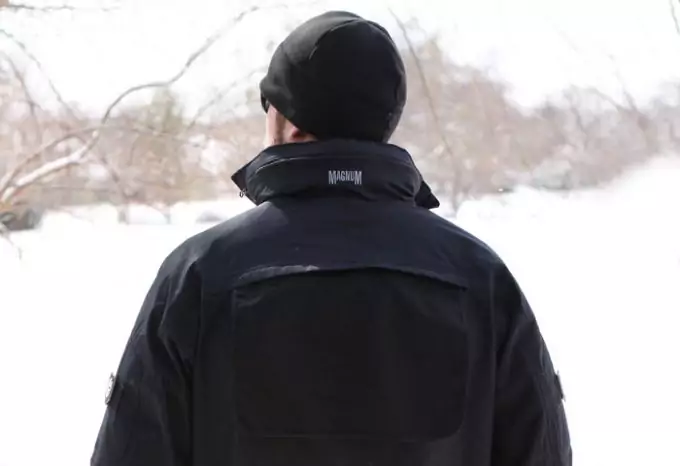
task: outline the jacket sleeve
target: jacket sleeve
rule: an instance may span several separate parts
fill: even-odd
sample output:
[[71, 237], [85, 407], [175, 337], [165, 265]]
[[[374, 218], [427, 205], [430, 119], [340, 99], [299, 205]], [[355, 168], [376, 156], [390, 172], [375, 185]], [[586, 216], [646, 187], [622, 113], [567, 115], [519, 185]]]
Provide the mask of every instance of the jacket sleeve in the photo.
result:
[[181, 247], [166, 259], [146, 297], [124, 351], [115, 377], [107, 395], [107, 406], [91, 460], [92, 466], [187, 466], [191, 464], [192, 433], [191, 428], [191, 394], [193, 357], [200, 307], [200, 284], [186, 250]]
[[572, 466], [572, 454], [570, 439], [563, 402], [562, 388], [534, 315], [525, 297], [509, 271], [503, 266], [495, 278], [493, 296], [497, 326], [497, 363], [492, 466]]

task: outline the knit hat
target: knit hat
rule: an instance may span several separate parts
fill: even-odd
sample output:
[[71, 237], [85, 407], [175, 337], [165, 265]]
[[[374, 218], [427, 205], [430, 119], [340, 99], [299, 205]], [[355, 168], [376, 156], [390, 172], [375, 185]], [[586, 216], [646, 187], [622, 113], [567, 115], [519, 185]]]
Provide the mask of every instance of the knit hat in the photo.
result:
[[293, 31], [277, 48], [272, 58], [267, 74], [260, 84], [263, 107], [267, 108], [269, 103], [298, 128], [320, 139], [338, 138], [387, 142], [393, 133], [401, 117], [406, 99], [406, 79], [404, 65], [394, 41], [383, 27], [349, 12], [331, 11], [308, 20]]

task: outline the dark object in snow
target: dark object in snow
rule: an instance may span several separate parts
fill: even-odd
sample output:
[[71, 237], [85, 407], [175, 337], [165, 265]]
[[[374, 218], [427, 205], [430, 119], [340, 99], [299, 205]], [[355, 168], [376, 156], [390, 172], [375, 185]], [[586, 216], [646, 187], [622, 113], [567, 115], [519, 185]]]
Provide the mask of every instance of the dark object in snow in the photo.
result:
[[31, 230], [39, 227], [44, 214], [43, 210], [35, 207], [31, 207], [23, 205], [16, 205], [11, 206], [11, 210], [0, 211], [0, 223], [9, 231], [20, 231]]

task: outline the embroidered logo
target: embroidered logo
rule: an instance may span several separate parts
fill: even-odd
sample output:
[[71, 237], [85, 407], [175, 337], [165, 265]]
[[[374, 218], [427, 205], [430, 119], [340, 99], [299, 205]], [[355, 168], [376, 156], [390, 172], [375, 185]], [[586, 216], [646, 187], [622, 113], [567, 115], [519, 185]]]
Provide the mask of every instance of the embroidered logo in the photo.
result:
[[362, 185], [362, 175], [363, 175], [361, 170], [328, 170], [328, 185], [336, 185], [339, 183], [352, 183], [358, 186]]

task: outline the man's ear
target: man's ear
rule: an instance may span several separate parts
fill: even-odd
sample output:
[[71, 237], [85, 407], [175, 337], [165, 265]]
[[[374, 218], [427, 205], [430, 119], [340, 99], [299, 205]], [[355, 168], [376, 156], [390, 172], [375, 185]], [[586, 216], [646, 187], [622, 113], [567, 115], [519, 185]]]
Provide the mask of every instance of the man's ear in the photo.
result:
[[294, 143], [314, 141], [316, 139], [312, 135], [306, 132], [301, 130], [291, 123], [289, 122], [286, 129], [286, 140]]

